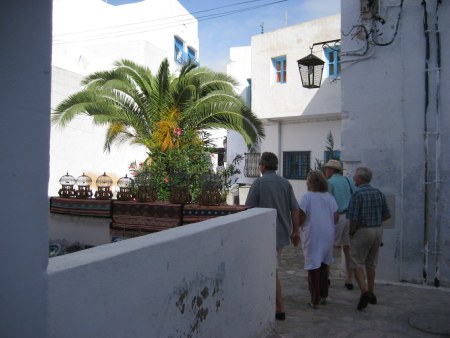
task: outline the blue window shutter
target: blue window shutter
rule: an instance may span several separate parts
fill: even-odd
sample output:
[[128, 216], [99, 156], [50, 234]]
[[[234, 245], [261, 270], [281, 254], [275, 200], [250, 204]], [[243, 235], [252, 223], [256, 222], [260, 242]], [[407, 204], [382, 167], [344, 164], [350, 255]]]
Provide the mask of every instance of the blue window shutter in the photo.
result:
[[282, 57], [273, 58], [272, 60], [272, 64], [274, 69], [275, 77], [275, 81], [273, 82], [280, 83], [286, 83], [287, 79], [287, 71], [286, 56], [282, 56]]

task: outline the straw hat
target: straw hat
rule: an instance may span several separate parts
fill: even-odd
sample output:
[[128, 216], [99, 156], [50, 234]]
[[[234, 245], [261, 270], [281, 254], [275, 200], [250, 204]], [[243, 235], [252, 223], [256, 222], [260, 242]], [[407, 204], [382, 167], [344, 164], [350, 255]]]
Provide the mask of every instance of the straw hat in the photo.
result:
[[327, 167], [336, 169], [342, 171], [342, 167], [340, 161], [331, 159], [323, 166], [326, 168], [328, 168]]

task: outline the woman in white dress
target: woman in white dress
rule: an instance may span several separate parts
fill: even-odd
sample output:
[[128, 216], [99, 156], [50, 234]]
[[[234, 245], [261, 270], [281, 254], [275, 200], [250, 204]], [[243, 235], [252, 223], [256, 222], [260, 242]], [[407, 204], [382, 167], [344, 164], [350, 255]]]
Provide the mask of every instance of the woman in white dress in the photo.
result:
[[328, 191], [328, 183], [326, 178], [321, 171], [313, 171], [308, 174], [306, 185], [307, 184], [308, 191], [302, 197], [299, 203], [300, 207], [300, 234], [304, 256], [304, 269], [308, 271], [308, 281], [311, 298], [310, 306], [317, 309], [319, 302], [325, 305], [328, 294], [329, 265], [333, 262], [333, 249], [335, 226], [339, 218], [338, 206], [334, 198]]

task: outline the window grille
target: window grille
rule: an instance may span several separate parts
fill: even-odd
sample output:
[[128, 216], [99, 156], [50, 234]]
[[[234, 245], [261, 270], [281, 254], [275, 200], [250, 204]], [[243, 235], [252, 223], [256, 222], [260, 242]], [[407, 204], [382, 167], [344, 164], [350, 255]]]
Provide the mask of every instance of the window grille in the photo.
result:
[[258, 177], [260, 176], [259, 163], [261, 155], [260, 153], [244, 153], [245, 157], [244, 174], [245, 177]]
[[310, 151], [296, 151], [294, 152], [283, 152], [283, 177], [290, 179], [305, 180], [310, 170]]

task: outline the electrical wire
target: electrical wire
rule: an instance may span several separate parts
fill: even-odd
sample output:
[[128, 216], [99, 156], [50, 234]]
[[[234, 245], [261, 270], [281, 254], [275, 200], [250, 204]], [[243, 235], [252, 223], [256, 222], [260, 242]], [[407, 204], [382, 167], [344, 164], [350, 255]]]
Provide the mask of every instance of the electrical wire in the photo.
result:
[[[381, 42], [377, 41], [378, 36], [373, 35], [372, 40], [373, 43], [378, 46], [387, 46], [393, 43], [397, 35], [399, 27], [402, 11], [404, 0], [401, 0], [401, 2], [399, 6], [399, 11], [398, 13], [396, 25], [394, 33], [390, 41], [386, 42]], [[386, 21], [378, 16], [374, 18], [373, 23], [375, 27], [377, 22], [381, 22], [383, 25]], [[373, 34], [373, 29], [371, 31]]]
[[[196, 19], [185, 19], [172, 22], [157, 24], [144, 29], [138, 27], [124, 30], [113, 33], [96, 33], [98, 34], [87, 38], [79, 37], [75, 37], [70, 41], [58, 40], [57, 38], [65, 35], [55, 35], [54, 44], [60, 44], [94, 40], [110, 37], [117, 37], [135, 34], [150, 32], [176, 27], [180, 25], [186, 25], [208, 20], [215, 19], [226, 16], [249, 11], [269, 6], [287, 1], [289, 0], [278, 0], [265, 4], [228, 11], [201, 16]], [[151, 23], [154, 21], [164, 20], [169, 18], [160, 18], [162, 19], [150, 20], [142, 23]], [[68, 34], [82, 34], [82, 32], [78, 32], [76, 33], [67, 33]], [[126, 25], [119, 26], [111, 27], [112, 28], [119, 28]], [[91, 33], [93, 31], [84, 31], [87, 33]], [[221, 8], [226, 6], [216, 7]], [[204, 11], [210, 11], [209, 9]], [[102, 28], [105, 29], [110, 29], [108, 28]]]
[[354, 25], [351, 30], [347, 33], [344, 33], [342, 30], [341, 33], [344, 36], [349, 36], [353, 30], [354, 31], [357, 27], [358, 28], [358, 32], [354, 33], [351, 39], [353, 40], [356, 36], [358, 36], [362, 29], [363, 32], [364, 30], [365, 38], [365, 46], [359, 50], [365, 49], [361, 52], [356, 51], [346, 52], [341, 52], [341, 56], [364, 56], [368, 53], [369, 49], [369, 34], [366, 27], [363, 25]]
[[[138, 25], [147, 23], [152, 22], [168, 20], [170, 19], [184, 17], [189, 17], [189, 18], [195, 14], [200, 13], [202, 13], [224, 8], [231, 7], [238, 5], [249, 3], [263, 1], [261, 0], [250, 0], [252, 1], [248, 1], [240, 2], [228, 5], [216, 7], [204, 10], [197, 11], [188, 13], [189, 14], [182, 14], [168, 17], [152, 19], [153, 20], [148, 20], [137, 22], [130, 23], [126, 24], [116, 25], [112, 27], [108, 28], [113, 28], [129, 26]], [[72, 32], [56, 35], [59, 36], [64, 36], [76, 34], [87, 33], [92, 32], [92, 30], [86, 30], [84, 31]]]
[[442, 221], [440, 209], [441, 193], [441, 180], [439, 162], [441, 149], [440, 126], [440, 93], [441, 89], [440, 82], [441, 56], [441, 45], [439, 21], [439, 9], [442, 2], [441, 0], [437, 0], [435, 11], [435, 26], [436, 48], [436, 61], [437, 65], [436, 80], [436, 92], [435, 96], [436, 114], [436, 137], [435, 144], [436, 142], [435, 159], [435, 183], [436, 181], [434, 204], [434, 211], [436, 219], [435, 238], [436, 255], [435, 258], [435, 274], [434, 283], [435, 287], [440, 287], [440, 273], [441, 251], [441, 246], [440, 242]]
[[424, 211], [423, 220], [423, 244], [424, 248], [423, 253], [423, 270], [422, 272], [423, 284], [427, 284], [428, 278], [429, 244], [429, 194], [428, 179], [429, 181], [428, 172], [429, 152], [428, 121], [429, 99], [430, 90], [429, 89], [429, 76], [430, 46], [430, 40], [428, 22], [428, 17], [426, 1], [422, 0], [423, 12], [424, 12], [423, 25], [426, 45], [425, 60], [425, 89], [424, 122], [423, 132], [424, 142], [424, 186], [423, 207]]

